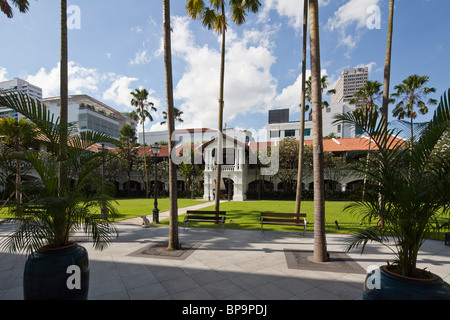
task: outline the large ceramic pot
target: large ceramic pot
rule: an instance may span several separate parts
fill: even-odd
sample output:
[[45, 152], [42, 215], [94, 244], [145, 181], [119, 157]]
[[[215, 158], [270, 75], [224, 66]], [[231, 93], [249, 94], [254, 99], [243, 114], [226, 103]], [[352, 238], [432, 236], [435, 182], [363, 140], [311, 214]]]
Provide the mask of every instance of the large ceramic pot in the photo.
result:
[[450, 300], [450, 286], [443, 279], [436, 275], [430, 273], [430, 278], [426, 279], [419, 279], [401, 276], [390, 271], [388, 266], [383, 266], [367, 275], [364, 287], [363, 299], [366, 300]]
[[25, 300], [87, 300], [89, 287], [89, 262], [87, 250], [83, 247], [75, 243], [71, 243], [69, 246], [55, 249], [45, 247], [28, 257], [25, 265], [24, 276], [24, 283], [23, 287]]

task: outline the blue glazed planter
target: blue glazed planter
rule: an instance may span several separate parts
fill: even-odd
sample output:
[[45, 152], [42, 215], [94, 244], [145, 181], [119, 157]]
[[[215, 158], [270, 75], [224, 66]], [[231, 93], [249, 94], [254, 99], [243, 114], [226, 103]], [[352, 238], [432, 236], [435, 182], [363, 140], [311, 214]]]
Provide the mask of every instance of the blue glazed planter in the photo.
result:
[[432, 274], [432, 278], [428, 279], [417, 279], [399, 276], [389, 271], [386, 266], [383, 266], [376, 270], [377, 274], [372, 273], [367, 275], [364, 287], [363, 299], [366, 300], [450, 300], [450, 285], [443, 281], [443, 279], [436, 275]]
[[24, 280], [23, 287], [25, 300], [87, 300], [89, 287], [89, 262], [87, 250], [83, 247], [74, 243], [66, 247], [55, 249], [43, 248], [36, 253], [29, 256], [26, 262], [24, 272]]

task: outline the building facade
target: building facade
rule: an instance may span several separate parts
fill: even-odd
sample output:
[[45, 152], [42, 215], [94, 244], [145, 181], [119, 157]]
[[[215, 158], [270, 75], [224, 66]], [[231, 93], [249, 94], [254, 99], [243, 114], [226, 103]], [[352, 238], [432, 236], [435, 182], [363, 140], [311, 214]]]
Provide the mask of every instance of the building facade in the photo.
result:
[[[77, 124], [78, 132], [89, 131], [101, 132], [109, 135], [114, 138], [118, 138], [121, 130], [125, 125], [129, 125], [136, 130], [137, 122], [119, 112], [111, 107], [87, 95], [69, 95], [68, 100], [68, 122], [73, 122]], [[43, 98], [43, 102], [51, 113], [58, 117], [60, 113], [60, 97]]]
[[[185, 144], [195, 144], [197, 145], [210, 140], [217, 137], [217, 130], [212, 129], [208, 128], [188, 128], [184, 129], [178, 129], [174, 131], [173, 138], [177, 145]], [[168, 144], [168, 130], [163, 130], [161, 131], [157, 131], [145, 132], [145, 145], [151, 145], [157, 143], [161, 143]], [[253, 140], [252, 132], [243, 130], [236, 130], [232, 128], [224, 128], [223, 133], [230, 136], [234, 137], [240, 141], [245, 142], [249, 142]], [[140, 145], [144, 144], [144, 141], [142, 132], [138, 132], [138, 141]]]
[[[271, 110], [269, 113], [269, 121], [265, 128], [267, 141], [280, 141], [285, 138], [292, 137], [299, 141], [300, 137], [300, 121], [290, 121], [289, 113], [289, 109], [281, 109], [279, 110]], [[355, 106], [345, 103], [331, 103], [327, 107], [322, 109], [323, 135], [325, 136], [332, 135], [338, 138], [354, 138], [358, 136], [357, 130], [353, 127], [347, 124], [339, 123], [334, 123], [334, 117], [337, 115], [349, 112], [354, 110]], [[304, 140], [313, 140], [313, 123], [312, 119], [305, 119], [305, 125]], [[284, 114], [279, 117], [273, 116], [278, 112]], [[273, 119], [279, 119], [277, 121]]]
[[365, 85], [368, 80], [369, 72], [368, 67], [360, 67], [356, 68], [348, 69], [343, 70], [335, 86], [335, 93], [331, 95], [330, 99], [331, 103], [348, 103], [352, 100], [353, 96], [359, 89]]
[[[0, 82], [0, 94], [10, 91], [17, 91], [23, 94], [27, 95], [31, 98], [42, 102], [42, 90], [41, 88], [30, 83], [22, 79], [18, 78], [15, 78], [12, 80]], [[18, 120], [24, 117], [14, 110], [4, 107], [0, 106], [0, 117], [9, 117]]]

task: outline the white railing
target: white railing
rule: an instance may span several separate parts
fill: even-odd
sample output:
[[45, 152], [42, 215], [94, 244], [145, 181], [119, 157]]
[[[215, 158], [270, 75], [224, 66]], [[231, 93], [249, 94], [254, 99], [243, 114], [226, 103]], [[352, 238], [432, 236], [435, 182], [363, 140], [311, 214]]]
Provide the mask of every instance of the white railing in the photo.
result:
[[[241, 166], [229, 165], [222, 165], [221, 167], [221, 171], [223, 172], [227, 172], [242, 171]], [[207, 170], [208, 168], [207, 166], [206, 172], [207, 171], [215, 171], [217, 170], [217, 166], [215, 165], [211, 165], [213, 166], [209, 166], [210, 170]]]

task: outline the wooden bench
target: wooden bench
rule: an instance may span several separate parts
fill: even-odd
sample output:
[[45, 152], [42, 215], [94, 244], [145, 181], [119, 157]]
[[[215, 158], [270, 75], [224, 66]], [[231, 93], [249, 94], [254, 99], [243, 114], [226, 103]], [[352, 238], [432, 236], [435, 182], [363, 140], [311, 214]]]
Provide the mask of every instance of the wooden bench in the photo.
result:
[[220, 223], [222, 224], [222, 228], [224, 228], [226, 218], [225, 217], [226, 213], [225, 211], [221, 211], [217, 214], [216, 215], [216, 211], [198, 211], [188, 210], [185, 215], [184, 220], [184, 227], [188, 226], [188, 222], [212, 222], [216, 224]]
[[306, 214], [302, 213], [298, 214], [292, 213], [283, 213], [265, 212], [261, 212], [261, 221], [260, 219], [261, 227], [261, 231], [263, 231], [263, 225], [284, 225], [299, 226], [303, 226], [303, 234], [306, 235], [306, 227], [307, 223], [306, 218]]

